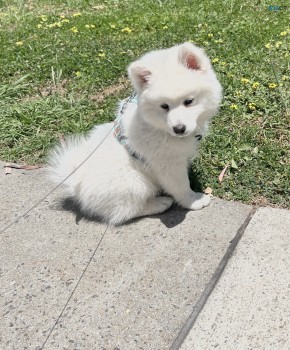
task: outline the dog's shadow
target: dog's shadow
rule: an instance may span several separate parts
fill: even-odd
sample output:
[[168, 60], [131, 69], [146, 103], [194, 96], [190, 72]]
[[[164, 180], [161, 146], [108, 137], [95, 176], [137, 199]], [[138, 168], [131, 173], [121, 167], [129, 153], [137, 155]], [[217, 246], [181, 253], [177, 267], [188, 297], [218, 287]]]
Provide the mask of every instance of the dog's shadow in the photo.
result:
[[[103, 223], [103, 221], [100, 217], [88, 215], [82, 211], [80, 206], [72, 197], [68, 197], [54, 203], [56, 204], [55, 209], [67, 211], [73, 213], [75, 217], [76, 224], [79, 224], [81, 220], [93, 221], [99, 223]], [[151, 218], [159, 219], [167, 228], [172, 228], [179, 225], [184, 221], [189, 210], [182, 208], [175, 203], [170, 209], [165, 212], [161, 214], [151, 215]], [[191, 186], [194, 191], [200, 192], [202, 187], [200, 182], [199, 182], [197, 174], [192, 171], [189, 174]], [[126, 222], [124, 225], [137, 222], [145, 218], [143, 217], [139, 217]]]

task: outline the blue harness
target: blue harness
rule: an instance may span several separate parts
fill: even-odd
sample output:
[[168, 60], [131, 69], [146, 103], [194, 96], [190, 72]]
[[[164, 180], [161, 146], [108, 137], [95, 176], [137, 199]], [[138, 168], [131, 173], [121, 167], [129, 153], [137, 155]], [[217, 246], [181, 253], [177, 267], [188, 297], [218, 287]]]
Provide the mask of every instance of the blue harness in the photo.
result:
[[128, 138], [125, 134], [124, 128], [123, 126], [122, 117], [124, 114], [129, 103], [130, 104], [137, 104], [137, 94], [135, 93], [128, 98], [122, 101], [121, 104], [118, 115], [114, 122], [114, 133], [113, 131], [114, 136], [126, 149], [130, 155], [131, 156], [136, 159], [142, 162], [142, 163], [146, 163], [145, 162], [144, 158], [131, 149], [131, 148], [128, 143]]

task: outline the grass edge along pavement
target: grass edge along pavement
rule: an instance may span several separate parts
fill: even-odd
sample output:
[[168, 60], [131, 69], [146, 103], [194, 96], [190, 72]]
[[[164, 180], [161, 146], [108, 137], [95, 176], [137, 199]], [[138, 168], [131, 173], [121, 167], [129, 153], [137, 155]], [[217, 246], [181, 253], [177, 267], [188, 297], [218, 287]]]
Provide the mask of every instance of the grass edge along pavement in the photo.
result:
[[[199, 158], [193, 162], [193, 171], [202, 189], [210, 187], [214, 195], [229, 200], [238, 200], [248, 203], [289, 207], [290, 170], [289, 159], [289, 87], [289, 46], [290, 30], [286, 11], [270, 11], [266, 4], [257, 7], [249, 2], [238, 2], [230, 6], [226, 3], [213, 6], [211, 0], [195, 5], [195, 12], [188, 11], [188, 5], [195, 2], [181, 1], [177, 6], [171, 1], [158, 4], [148, 0], [141, 4], [135, 4], [131, 1], [117, 4], [113, 1], [97, 2], [90, 6], [81, 1], [70, 1], [70, 6], [63, 5], [58, 1], [43, 1], [42, 6], [25, 3], [16, 0], [1, 8], [0, 17], [1, 31], [0, 35], [1, 45], [6, 48], [1, 54], [2, 65], [0, 93], [0, 158], [6, 161], [24, 162], [32, 164], [43, 162], [48, 150], [61, 134], [86, 132], [95, 124], [113, 120], [117, 101], [131, 93], [125, 78], [125, 87], [120, 79], [126, 71], [126, 66], [141, 54], [154, 48], [167, 47], [187, 40], [192, 41], [206, 50], [224, 88], [224, 98], [219, 115], [215, 117], [208, 137], [203, 141]], [[219, 174], [227, 165], [227, 170], [222, 182], [218, 181]], [[106, 98], [98, 98], [105, 90]]]

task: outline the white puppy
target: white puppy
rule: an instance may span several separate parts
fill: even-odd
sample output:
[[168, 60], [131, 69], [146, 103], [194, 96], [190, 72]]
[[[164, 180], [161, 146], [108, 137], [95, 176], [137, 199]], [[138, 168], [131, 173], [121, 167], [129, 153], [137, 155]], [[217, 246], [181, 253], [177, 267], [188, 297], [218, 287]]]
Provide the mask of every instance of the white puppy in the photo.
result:
[[[120, 106], [117, 119], [113, 128], [111, 124], [95, 127], [87, 137], [80, 136], [67, 139], [66, 143], [55, 148], [50, 155], [49, 166], [50, 176], [58, 183], [62, 181], [81, 164], [88, 155], [93, 154], [64, 182], [67, 186], [69, 195], [75, 198], [84, 212], [91, 216], [96, 216], [111, 224], [117, 225], [136, 217], [161, 213], [168, 209], [174, 201], [186, 209], [198, 210], [208, 205], [211, 197], [191, 191], [188, 176], [188, 167], [190, 159], [197, 156], [197, 151], [200, 138], [204, 135], [211, 117], [217, 113], [221, 98], [221, 87], [208, 59], [203, 50], [190, 43], [185, 43], [168, 49], [150, 52], [131, 64], [128, 69], [129, 75], [137, 95], [123, 101]], [[93, 152], [103, 139], [101, 145]]]

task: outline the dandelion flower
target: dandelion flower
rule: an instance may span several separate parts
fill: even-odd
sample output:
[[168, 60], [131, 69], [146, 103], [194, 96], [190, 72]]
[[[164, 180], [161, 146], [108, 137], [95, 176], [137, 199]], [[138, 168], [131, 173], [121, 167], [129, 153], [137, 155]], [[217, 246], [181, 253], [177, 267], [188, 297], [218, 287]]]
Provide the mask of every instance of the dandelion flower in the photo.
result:
[[105, 57], [105, 53], [101, 52], [98, 54], [98, 57]]
[[44, 22], [47, 21], [47, 16], [45, 15], [42, 15], [40, 18], [42, 19], [40, 20]]
[[85, 28], [89, 29], [90, 27], [91, 26], [87, 24], [86, 23]]
[[208, 36], [209, 38], [213, 38], [214, 35], [211, 33], [209, 33]]
[[81, 72], [80, 71], [76, 71], [75, 73], [76, 77], [80, 77], [81, 76]]
[[69, 23], [71, 21], [68, 19], [62, 19], [61, 22], [64, 23]]
[[254, 110], [256, 110], [256, 104], [251, 102], [252, 103], [248, 103], [248, 108], [253, 111]]
[[76, 17], [81, 16], [81, 13], [79, 12], [77, 13], [75, 13], [71, 16]]
[[110, 26], [112, 29], [116, 29], [116, 25], [115, 24], [111, 24]]
[[241, 78], [240, 82], [241, 80], [241, 83], [246, 84], [250, 82], [250, 80], [246, 78]]
[[267, 85], [269, 86], [268, 87], [271, 89], [275, 89], [278, 85], [275, 83], [271, 83]]
[[280, 34], [280, 36], [286, 36], [287, 35], [287, 31], [282, 31]]
[[239, 107], [235, 104], [231, 104], [230, 107], [231, 110], [237, 110], [238, 108]]
[[281, 41], [279, 41], [275, 43], [275, 47], [278, 48], [283, 44]]
[[282, 78], [283, 81], [285, 81], [289, 79], [289, 77], [285, 75], [283, 75]]
[[72, 27], [70, 30], [74, 33], [78, 33], [78, 29], [76, 27]]
[[163, 27], [164, 30], [168, 29], [168, 27], [169, 26], [165, 25]]
[[212, 58], [212, 63], [218, 63], [219, 62], [219, 58], [214, 58], [213, 60]]
[[14, 44], [17, 46], [23, 46], [23, 42], [22, 41], [18, 41]]
[[254, 89], [257, 89], [259, 87], [260, 83], [258, 82], [254, 82], [252, 85], [253, 90]]
[[272, 48], [271, 47], [271, 45], [272, 44], [269, 43], [265, 44], [265, 47], [268, 49]]
[[38, 24], [37, 27], [39, 29], [41, 29], [43, 27], [42, 24]]
[[96, 25], [92, 24], [91, 23], [90, 28], [95, 28], [95, 26]]
[[131, 33], [132, 31], [133, 30], [128, 27], [125, 28], [124, 28], [120, 31], [122, 32]]

